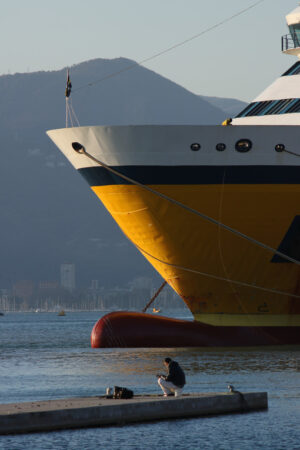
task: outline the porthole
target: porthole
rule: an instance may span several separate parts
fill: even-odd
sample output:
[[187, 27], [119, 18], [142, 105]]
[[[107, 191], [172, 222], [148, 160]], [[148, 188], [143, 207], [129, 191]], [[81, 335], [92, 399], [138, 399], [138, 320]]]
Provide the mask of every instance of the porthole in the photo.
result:
[[285, 149], [285, 145], [283, 144], [277, 144], [275, 147], [275, 151], [278, 152], [283, 152]]
[[236, 151], [244, 153], [250, 151], [252, 147], [252, 142], [248, 139], [239, 139], [241, 140], [237, 141], [235, 147]]
[[216, 146], [216, 150], [219, 151], [224, 151], [226, 148], [226, 144], [222, 143], [218, 143]]
[[192, 143], [190, 147], [190, 148], [192, 151], [196, 151], [200, 150], [201, 146], [199, 143]]

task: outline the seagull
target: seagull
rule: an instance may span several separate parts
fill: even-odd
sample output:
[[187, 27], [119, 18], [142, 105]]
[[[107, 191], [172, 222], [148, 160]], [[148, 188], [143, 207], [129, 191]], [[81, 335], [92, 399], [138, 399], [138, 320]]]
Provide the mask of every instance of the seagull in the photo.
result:
[[235, 390], [233, 386], [229, 384], [227, 387], [228, 387], [229, 392], [235, 392]]

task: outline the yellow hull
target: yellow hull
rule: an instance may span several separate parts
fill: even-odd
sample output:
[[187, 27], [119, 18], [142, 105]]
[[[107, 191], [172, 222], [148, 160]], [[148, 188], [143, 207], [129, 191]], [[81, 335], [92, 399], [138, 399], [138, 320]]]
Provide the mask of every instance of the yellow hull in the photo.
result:
[[[49, 135], [75, 167], [84, 177], [124, 232], [162, 276], [184, 300], [198, 322], [218, 326], [217, 335], [223, 326], [231, 336], [236, 336], [237, 328], [243, 333], [251, 328], [275, 328], [279, 342], [287, 342], [285, 337], [294, 332], [292, 342], [297, 341], [297, 328], [300, 324], [300, 176], [300, 158], [295, 154], [300, 137], [300, 126], [171, 126], [150, 126], [84, 127], [49, 131]], [[267, 250], [260, 246], [169, 201], [141, 187], [147, 186], [271, 248]], [[276, 250], [292, 258], [294, 262], [289, 262], [276, 254]], [[140, 182], [142, 186], [123, 178], [118, 173]], [[247, 336], [247, 342], [258, 342], [251, 337]], [[205, 336], [207, 328], [205, 324], [202, 330]]]
[[[137, 186], [119, 185], [92, 186], [93, 190], [103, 203], [126, 235], [138, 248], [155, 268], [183, 299], [193, 314], [196, 320], [213, 325], [234, 326], [300, 326], [300, 299], [292, 296], [300, 295], [300, 269], [297, 265], [285, 262], [272, 262], [272, 253], [177, 206]], [[239, 185], [235, 184], [213, 185], [151, 185], [152, 188], [233, 228], [275, 249], [279, 247], [296, 215], [300, 191], [300, 184], [286, 185], [247, 184]]]

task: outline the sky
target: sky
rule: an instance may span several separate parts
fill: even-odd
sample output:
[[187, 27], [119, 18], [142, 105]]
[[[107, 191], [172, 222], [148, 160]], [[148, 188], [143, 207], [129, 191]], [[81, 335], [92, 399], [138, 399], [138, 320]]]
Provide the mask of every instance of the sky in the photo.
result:
[[[1, 49], [0, 75], [49, 70], [57, 70], [85, 61], [97, 58], [111, 59], [125, 57], [138, 62], [194, 36], [255, 3], [255, 0], [76, 0], [0, 0], [1, 11], [0, 22]], [[265, 0], [257, 6], [244, 14], [190, 42], [144, 64], [148, 68], [173, 81], [194, 93], [201, 95], [236, 98], [246, 101], [252, 100], [295, 61], [294, 57], [281, 54], [281, 36], [288, 33], [285, 16], [299, 5], [296, 0]]]

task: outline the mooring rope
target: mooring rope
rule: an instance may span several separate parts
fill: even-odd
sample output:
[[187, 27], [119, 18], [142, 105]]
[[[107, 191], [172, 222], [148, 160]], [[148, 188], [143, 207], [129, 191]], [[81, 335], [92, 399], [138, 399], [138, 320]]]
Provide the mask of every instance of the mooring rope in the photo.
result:
[[[217, 225], [265, 249], [280, 256], [285, 259], [300, 266], [300, 262], [248, 236], [230, 227], [203, 214], [198, 211], [183, 204], [174, 199], [151, 188], [150, 187], [128, 177], [106, 165], [105, 163], [97, 159], [92, 155], [88, 153], [82, 145], [78, 143], [73, 143], [72, 145], [75, 151], [86, 156], [110, 172], [129, 182], [142, 188], [188, 211], [199, 216], [204, 219]], [[278, 290], [255, 285], [240, 281], [234, 280], [200, 271], [164, 261], [148, 252], [142, 248], [126, 235], [128, 234], [123, 231], [127, 237], [135, 246], [141, 252], [153, 259], [163, 264], [177, 269], [207, 277], [221, 281], [225, 281], [234, 284], [249, 288], [291, 297], [296, 298], [300, 298], [300, 295], [293, 294]]]
[[289, 150], [284, 149], [281, 151], [295, 156], [300, 157], [300, 154], [294, 152]]
[[[240, 281], [234, 280], [200, 271], [184, 267], [185, 266], [178, 265], [164, 261], [157, 257], [151, 254], [142, 248], [133, 241], [124, 233], [129, 240], [135, 245], [137, 249], [151, 258], [163, 264], [177, 269], [196, 274], [221, 281], [225, 281], [234, 284], [249, 288], [255, 289], [281, 295], [288, 296], [295, 298], [299, 298], [300, 300], [300, 295], [292, 294], [283, 291], [279, 291], [275, 289], [267, 288]], [[168, 279], [171, 281], [171, 278]]]
[[164, 281], [157, 291], [155, 293], [150, 300], [143, 309], [142, 311], [144, 314], [147, 310], [158, 296], [165, 286], [166, 286], [167, 282], [165, 279]]
[[80, 153], [85, 155], [92, 160], [110, 172], [116, 175], [132, 184], [140, 187], [147, 191], [148, 191], [163, 199], [180, 207], [185, 210], [197, 215], [203, 219], [216, 225], [221, 227], [226, 230], [238, 236], [279, 256], [288, 261], [300, 266], [300, 261], [297, 260], [251, 237], [223, 223], [180, 202], [158, 191], [131, 178], [126, 176], [97, 159], [92, 155], [88, 153], [84, 147], [78, 143], [72, 143], [76, 146], [75, 144], [81, 146], [76, 150], [73, 145], [74, 150]]

